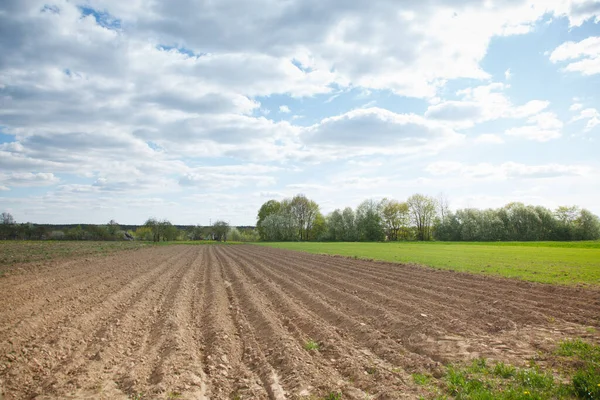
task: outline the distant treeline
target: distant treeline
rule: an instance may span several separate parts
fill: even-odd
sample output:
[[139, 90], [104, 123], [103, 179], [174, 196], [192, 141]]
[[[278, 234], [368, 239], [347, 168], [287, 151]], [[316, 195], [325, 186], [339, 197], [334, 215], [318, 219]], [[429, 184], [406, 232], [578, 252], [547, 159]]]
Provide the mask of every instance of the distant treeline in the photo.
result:
[[51, 224], [17, 223], [10, 213], [1, 213], [0, 218], [0, 240], [80, 240], [103, 241], [131, 240], [152, 241], [219, 240], [248, 241], [258, 241], [258, 234], [253, 226], [244, 226], [232, 227], [220, 220], [210, 226], [188, 225], [174, 225], [165, 220], [160, 221], [153, 218], [148, 219], [144, 225], [122, 225], [113, 220], [105, 224], [98, 225], [92, 224]]
[[324, 217], [317, 203], [301, 194], [283, 201], [271, 200], [262, 205], [257, 215], [257, 230], [262, 241], [380, 241], [413, 240], [426, 241], [430, 240], [451, 241], [543, 241], [600, 240], [600, 219], [590, 211], [574, 206], [563, 206], [553, 210], [540, 206], [526, 205], [522, 203], [510, 203], [501, 208], [484, 210], [468, 208], [451, 211], [444, 196], [437, 198], [416, 194], [403, 201], [384, 199], [380, 201], [366, 200], [355, 209], [350, 208], [338, 209]]

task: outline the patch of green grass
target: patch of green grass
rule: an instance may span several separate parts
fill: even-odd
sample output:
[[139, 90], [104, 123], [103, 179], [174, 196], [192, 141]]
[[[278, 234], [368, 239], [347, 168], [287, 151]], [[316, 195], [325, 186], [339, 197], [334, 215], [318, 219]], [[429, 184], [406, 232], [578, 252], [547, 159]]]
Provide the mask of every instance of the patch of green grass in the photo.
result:
[[335, 391], [337, 392], [331, 392], [324, 396], [323, 399], [324, 400], [341, 400], [342, 398], [342, 394], [343, 393]]
[[431, 377], [425, 374], [417, 373], [413, 373], [412, 376], [414, 383], [421, 386], [425, 386], [429, 384], [431, 381]]
[[571, 388], [554, 379], [552, 375], [536, 369], [527, 368], [521, 369], [503, 364], [497, 364], [492, 366], [479, 362], [468, 367], [452, 366], [448, 367], [445, 383], [447, 393], [457, 399], [490, 400], [494, 399], [505, 400], [538, 399], [565, 399], [572, 398], [572, 392]]
[[572, 381], [575, 393], [579, 398], [592, 400], [596, 400], [600, 399], [600, 368], [588, 365], [587, 368], [578, 370], [573, 376]]
[[510, 378], [515, 376], [517, 371], [515, 367], [511, 365], [505, 364], [501, 362], [500, 362], [495, 365], [493, 370], [493, 374], [501, 378], [506, 379]]
[[586, 399], [600, 399], [600, 346], [586, 342], [580, 339], [562, 341], [555, 353], [557, 356], [561, 357], [563, 362], [566, 363], [566, 369], [574, 370], [572, 377], [572, 382], [573, 390], [579, 398]]
[[546, 357], [553, 361], [548, 365], [561, 366], [560, 373], [555, 370], [545, 370], [532, 360], [528, 367], [522, 368], [499, 362], [490, 362], [482, 358], [473, 360], [470, 364], [456, 364], [447, 366], [445, 376], [438, 381], [423, 374], [413, 374], [414, 383], [426, 387], [431, 393], [431, 398], [442, 399], [453, 398], [459, 400], [465, 399], [478, 400], [528, 400], [573, 399], [600, 400], [600, 346], [578, 339], [562, 341], [555, 351]]
[[319, 254], [339, 255], [359, 259], [369, 259], [401, 263], [414, 263], [443, 269], [500, 276], [538, 282], [569, 285], [580, 284], [600, 285], [600, 240], [586, 242], [415, 242], [357, 243], [288, 242], [282, 243], [256, 243], [260, 245]]
[[320, 344], [317, 342], [311, 339], [310, 339], [305, 343], [304, 348], [304, 349], [308, 351], [319, 350], [320, 348]]
[[556, 352], [558, 356], [579, 358], [586, 361], [586, 362], [600, 365], [600, 346], [589, 343], [581, 339], [577, 338], [577, 339], [566, 340], [561, 342]]

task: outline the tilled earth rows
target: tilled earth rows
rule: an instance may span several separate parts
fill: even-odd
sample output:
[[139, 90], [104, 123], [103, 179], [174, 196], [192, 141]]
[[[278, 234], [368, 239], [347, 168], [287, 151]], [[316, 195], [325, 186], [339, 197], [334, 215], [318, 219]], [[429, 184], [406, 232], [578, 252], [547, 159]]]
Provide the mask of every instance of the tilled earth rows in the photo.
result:
[[[339, 257], [321, 256], [253, 246], [205, 246], [161, 246], [110, 256], [58, 263], [40, 270], [0, 279], [0, 397], [7, 399], [104, 398], [275, 399], [316, 397], [339, 389], [348, 399], [381, 398], [414, 398], [421, 394], [410, 378], [412, 372], [440, 373], [441, 363], [482, 356], [519, 364], [563, 338], [585, 334], [585, 327], [600, 326], [600, 295], [599, 291], [536, 284], [442, 271], [415, 266], [351, 260]], [[304, 349], [309, 339], [319, 344], [319, 350]]]

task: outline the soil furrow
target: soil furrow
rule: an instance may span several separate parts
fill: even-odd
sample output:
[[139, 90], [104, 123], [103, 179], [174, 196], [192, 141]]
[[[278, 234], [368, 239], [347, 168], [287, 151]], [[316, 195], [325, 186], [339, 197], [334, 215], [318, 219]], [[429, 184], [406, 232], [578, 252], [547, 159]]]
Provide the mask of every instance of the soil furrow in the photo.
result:
[[[523, 314], [522, 321], [531, 321], [530, 311], [534, 310], [540, 314], [548, 314], [568, 321], [592, 325], [599, 324], [597, 316], [586, 307], [590, 302], [600, 305], [600, 292], [596, 290], [586, 290], [525, 282], [521, 281], [432, 269], [420, 266], [375, 262], [358, 261], [347, 258], [306, 254], [301, 260], [305, 264], [314, 264], [317, 256], [319, 268], [344, 270], [348, 273], [364, 273], [370, 279], [378, 274], [393, 282], [396, 282], [413, 291], [425, 291], [417, 295], [429, 297], [427, 291], [457, 298], [474, 298], [482, 308], [492, 309], [498, 306], [511, 307], [510, 313], [517, 312], [527, 306], [528, 313]], [[265, 252], [260, 251], [261, 255], [284, 261], [293, 258], [294, 252], [271, 249]], [[557, 303], [553, 301], [558, 295], [563, 302]], [[489, 290], [490, 285], [494, 287], [494, 291]]]

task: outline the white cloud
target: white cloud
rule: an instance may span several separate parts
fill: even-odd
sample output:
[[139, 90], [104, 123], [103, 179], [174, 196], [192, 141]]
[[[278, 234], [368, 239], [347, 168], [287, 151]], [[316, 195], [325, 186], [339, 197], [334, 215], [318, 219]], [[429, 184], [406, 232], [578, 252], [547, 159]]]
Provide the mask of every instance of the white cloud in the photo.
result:
[[510, 80], [512, 76], [511, 70], [510, 68], [506, 70], [504, 74], [505, 76], [505, 80]]
[[585, 131], [589, 131], [596, 127], [596, 126], [600, 125], [600, 113], [597, 109], [593, 108], [587, 108], [580, 111], [578, 115], [572, 118], [571, 122], [582, 120], [587, 120]]
[[289, 113], [291, 112], [290, 108], [286, 105], [283, 105], [279, 106], [279, 112], [282, 113]]
[[569, 109], [571, 111], [577, 111], [583, 108], [583, 104], [579, 103], [575, 103], [571, 105]]
[[435, 152], [463, 140], [464, 136], [443, 125], [414, 114], [399, 114], [380, 108], [355, 109], [339, 116], [325, 118], [319, 123], [307, 128], [303, 135], [303, 141], [308, 144], [321, 147], [345, 157], [371, 153], [388, 154], [404, 154], [424, 151]]
[[568, 61], [568, 63], [564, 68], [565, 71], [574, 72], [579, 72], [584, 75], [592, 75], [600, 73], [600, 36], [592, 36], [577, 42], [566, 42], [557, 47], [550, 55], [550, 60], [554, 63]]
[[550, 102], [541, 100], [532, 100], [520, 106], [514, 106], [504, 92], [511, 86], [501, 83], [490, 83], [492, 84], [462, 89], [456, 93], [463, 99], [459, 100], [444, 101], [430, 105], [425, 113], [426, 118], [444, 121], [458, 128], [467, 128], [479, 123], [505, 118], [525, 118], [541, 112], [549, 106]]
[[504, 139], [498, 135], [494, 134], [481, 134], [475, 138], [475, 142], [479, 143], [490, 144], [500, 144], [504, 143]]
[[60, 182], [60, 179], [51, 173], [29, 173], [14, 172], [12, 173], [0, 173], [0, 185], [7, 190], [11, 187], [33, 187], [54, 185]]
[[513, 136], [540, 142], [546, 142], [558, 138], [562, 136], [561, 130], [564, 125], [553, 112], [544, 112], [532, 116], [528, 118], [527, 122], [531, 124], [524, 126], [507, 129], [505, 132], [506, 135]]
[[426, 168], [426, 171], [435, 176], [456, 176], [464, 178], [494, 180], [521, 179], [529, 179], [552, 178], [567, 176], [582, 176], [589, 175], [592, 171], [590, 167], [578, 165], [548, 164], [538, 165], [529, 165], [512, 162], [508, 162], [497, 165], [489, 163], [482, 163], [471, 165], [458, 162], [447, 162], [441, 161], [429, 164]]
[[[3, 133], [14, 137], [14, 142], [0, 145], [1, 190], [48, 185], [47, 194], [21, 203], [35, 211], [69, 207], [87, 217], [91, 206], [103, 218], [114, 212], [124, 216], [169, 212], [196, 218], [199, 209], [179, 202], [179, 195], [190, 200], [197, 191], [211, 195], [200, 199], [224, 214], [240, 213], [242, 219], [254, 213], [256, 204], [235, 205], [235, 191], [255, 192], [255, 186], [268, 187], [268, 192], [280, 192], [295, 164], [308, 167], [329, 162], [358, 169], [386, 168], [372, 156], [419, 161], [466, 141], [456, 130], [499, 119], [530, 119], [511, 133], [539, 140], [560, 136], [561, 127], [546, 112], [550, 102], [537, 100], [514, 104], [509, 97], [510, 68], [503, 83], [492, 83], [482, 64], [494, 36], [521, 35], [532, 30], [544, 15], [567, 16], [573, 26], [598, 15], [591, 1], [531, 0], [496, 2], [437, 0], [422, 2], [338, 2], [331, 0], [277, 0], [200, 2], [185, 0], [175, 3], [113, 0], [52, 1], [53, 12], [40, 0], [7, 0], [0, 3], [0, 52], [7, 57], [0, 57], [0, 118]], [[592, 40], [565, 45], [556, 56], [570, 68], [591, 70], [598, 57]], [[290, 122], [276, 122], [277, 107], [269, 114], [274, 101], [289, 104], [302, 104], [303, 126], [290, 113]], [[378, 181], [352, 176], [335, 180], [341, 187], [368, 186], [374, 182], [387, 187], [398, 183], [387, 176]], [[395, 95], [416, 97], [431, 105], [424, 116], [409, 112]], [[443, 93], [457, 82], [468, 82], [474, 86], [445, 99]], [[81, 4], [103, 11], [105, 19], [82, 15]], [[499, 144], [503, 138], [483, 133], [473, 141]], [[227, 193], [230, 197], [221, 205], [211, 200]], [[126, 204], [147, 204], [148, 209], [136, 210]], [[279, 112], [292, 111], [284, 104]], [[232, 165], [207, 166], [209, 162]], [[504, 131], [505, 125], [488, 131]], [[413, 186], [425, 181], [409, 180]], [[348, 111], [364, 103], [363, 109]]]

